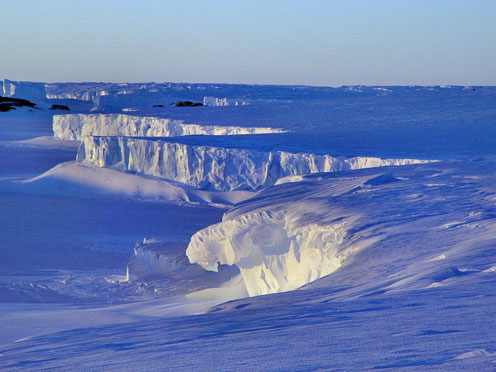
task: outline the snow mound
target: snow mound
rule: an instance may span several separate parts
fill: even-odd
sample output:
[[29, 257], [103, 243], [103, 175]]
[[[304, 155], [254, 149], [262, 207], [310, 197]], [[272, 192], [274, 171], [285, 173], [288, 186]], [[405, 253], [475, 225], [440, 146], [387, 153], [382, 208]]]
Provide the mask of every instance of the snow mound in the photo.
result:
[[86, 197], [113, 197], [121, 199], [132, 199], [162, 201], [177, 204], [192, 203], [209, 204], [221, 207], [234, 204], [247, 199], [254, 194], [246, 191], [239, 191], [226, 193], [222, 192], [212, 192], [188, 189], [168, 181], [149, 177], [143, 177], [106, 168], [89, 167], [75, 162], [68, 162], [59, 164], [41, 175], [23, 182], [24, 188], [45, 193], [74, 195]]
[[77, 150], [80, 145], [80, 141], [72, 140], [64, 140], [56, 137], [46, 136], [40, 136], [42, 137], [37, 137], [24, 140], [15, 141], [10, 144], [12, 146], [26, 146], [41, 147], [59, 149], [68, 149]]
[[378, 175], [374, 173], [372, 176], [331, 178], [322, 180], [318, 177], [311, 177], [311, 181], [305, 184], [286, 183], [265, 190], [252, 199], [240, 204], [224, 215], [223, 221], [199, 231], [192, 236], [186, 252], [190, 262], [199, 264], [207, 270], [216, 271], [219, 264], [235, 265], [239, 268], [249, 295], [253, 296], [292, 290], [302, 286], [337, 270], [351, 254], [375, 242], [377, 238], [362, 237], [358, 240], [354, 235], [353, 230], [361, 216], [361, 212], [345, 210], [334, 201], [361, 187], [369, 180]]
[[[237, 205], [223, 215], [223, 221], [199, 231], [192, 237], [186, 253], [191, 262], [199, 264], [206, 269], [215, 271], [219, 263], [238, 266], [250, 296], [266, 294], [295, 289], [305, 285], [312, 288], [333, 286], [333, 278], [348, 284], [353, 291], [376, 290], [380, 285], [388, 291], [435, 288], [469, 280], [474, 276], [483, 276], [492, 273], [493, 259], [489, 263], [485, 255], [494, 247], [494, 194], [486, 191], [495, 181], [488, 176], [477, 180], [473, 174], [483, 174], [489, 165], [471, 161], [471, 165], [441, 162], [391, 169], [364, 169], [336, 175], [324, 174], [306, 176], [299, 182], [287, 182], [262, 190], [253, 198]], [[438, 186], [430, 187], [425, 184], [434, 180]], [[486, 192], [481, 196], [481, 188]]]
[[253, 150], [190, 145], [157, 140], [117, 137], [98, 137], [88, 136], [83, 138], [82, 145], [78, 154], [77, 161], [84, 164], [100, 167], [112, 167], [119, 170], [139, 173], [176, 181], [199, 189], [225, 191], [240, 190], [256, 190], [275, 184], [280, 177], [326, 172], [332, 172], [366, 168], [421, 163], [426, 161], [415, 159], [384, 159], [372, 157], [354, 157], [350, 158], [302, 153], [292, 153], [281, 151], [268, 152]]
[[60, 138], [70, 140], [79, 140], [86, 136], [129, 136], [152, 137], [168, 137], [192, 135], [232, 135], [251, 134], [284, 133], [282, 129], [263, 127], [212, 126], [193, 124], [186, 124], [181, 120], [175, 120], [155, 117], [137, 116], [118, 114], [70, 114], [66, 115], [54, 115], [53, 120], [53, 126], [54, 136]]

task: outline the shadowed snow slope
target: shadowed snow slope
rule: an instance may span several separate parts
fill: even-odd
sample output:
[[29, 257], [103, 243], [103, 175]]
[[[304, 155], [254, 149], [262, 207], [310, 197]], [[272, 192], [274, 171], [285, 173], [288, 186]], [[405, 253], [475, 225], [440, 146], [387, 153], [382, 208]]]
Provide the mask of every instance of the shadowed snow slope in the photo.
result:
[[119, 114], [69, 114], [67, 115], [55, 115], [53, 118], [53, 126], [54, 136], [64, 139], [71, 140], [78, 140], [85, 136], [91, 135], [96, 136], [132, 136], [155, 137], [168, 137], [192, 135], [232, 135], [247, 134], [280, 133], [285, 131], [275, 128], [253, 127], [217, 126], [202, 125], [192, 124], [186, 124], [181, 120], [174, 120], [162, 118], [143, 116], [134, 116]]
[[152, 177], [144, 177], [107, 168], [89, 167], [73, 161], [59, 164], [41, 175], [22, 182], [22, 190], [39, 193], [60, 194], [88, 197], [112, 197], [122, 199], [133, 199], [159, 201], [163, 201], [176, 204], [195, 203], [210, 204], [219, 206], [231, 205], [251, 197], [253, 193], [248, 191], [224, 192], [212, 192], [201, 190], [197, 190], [179, 185], [169, 181]]
[[272, 185], [281, 177], [323, 172], [331, 172], [354, 169], [420, 163], [425, 161], [414, 159], [385, 159], [366, 157], [357, 157], [349, 158], [301, 153], [297, 154], [280, 151], [265, 152], [255, 150], [189, 145], [156, 140], [122, 137], [100, 137], [86, 136], [83, 141], [76, 160], [81, 163], [100, 167], [113, 167], [117, 169], [145, 174], [176, 181], [198, 188], [223, 191], [238, 190], [255, 190]]

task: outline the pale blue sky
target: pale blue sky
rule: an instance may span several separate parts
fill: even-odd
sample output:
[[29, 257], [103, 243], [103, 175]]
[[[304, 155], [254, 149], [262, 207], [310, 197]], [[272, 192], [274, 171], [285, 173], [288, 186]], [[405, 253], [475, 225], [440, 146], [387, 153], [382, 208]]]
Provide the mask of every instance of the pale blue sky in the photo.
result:
[[356, 84], [378, 85], [397, 84], [451, 84], [496, 85], [496, 0], [327, 0], [286, 1], [232, 0], [162, 1], [88, 0], [84, 1], [58, 0], [2, 0], [0, 14], [0, 78], [43, 81], [112, 81], [116, 82], [165, 81], [331, 85]]

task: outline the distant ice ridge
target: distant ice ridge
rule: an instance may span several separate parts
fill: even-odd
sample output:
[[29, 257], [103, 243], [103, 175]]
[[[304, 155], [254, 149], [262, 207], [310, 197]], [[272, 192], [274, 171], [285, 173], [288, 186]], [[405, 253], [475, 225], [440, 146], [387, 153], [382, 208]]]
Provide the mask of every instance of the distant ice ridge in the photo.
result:
[[186, 124], [181, 120], [175, 120], [163, 118], [126, 115], [122, 114], [70, 114], [66, 115], [54, 115], [53, 120], [53, 126], [54, 136], [62, 139], [73, 140], [79, 140], [85, 136], [129, 136], [152, 137], [167, 137], [191, 135], [229, 135], [252, 134], [281, 133], [286, 131], [277, 128], [261, 127], [214, 126], [210, 126], [193, 124]]
[[254, 150], [189, 145], [158, 140], [103, 136], [99, 137], [87, 136], [83, 140], [77, 156], [77, 161], [84, 164], [100, 167], [111, 167], [119, 170], [139, 173], [176, 181], [201, 189], [222, 191], [245, 190], [255, 190], [275, 184], [281, 178], [290, 176], [376, 167], [422, 163], [427, 161], [413, 159], [385, 159], [370, 157], [354, 157], [350, 158], [302, 153], [292, 153], [281, 151], [266, 152]]
[[95, 98], [99, 96], [99, 93], [104, 94], [105, 92], [84, 92], [76, 91], [77, 92], [70, 91], [66, 91], [68, 92], [51, 93], [47, 93], [47, 98], [52, 99], [67, 99], [87, 101], [92, 101], [95, 103], [97, 102], [97, 98]]
[[278, 102], [282, 101], [279, 99], [267, 99], [269, 98], [261, 99], [257, 99], [235, 98], [226, 98], [228, 97], [221, 98], [204, 96], [203, 101], [204, 106], [211, 106], [215, 107], [224, 106], [243, 106], [255, 104], [271, 103]]
[[27, 82], [13, 81], [5, 79], [1, 83], [2, 88], [0, 91], [0, 95], [6, 97], [10, 97], [26, 99], [33, 102], [37, 104], [44, 103], [46, 99], [46, 92], [45, 83]]
[[241, 99], [219, 98], [213, 97], [204, 97], [203, 102], [204, 106], [240, 106], [249, 105], [251, 104], [251, 100]]

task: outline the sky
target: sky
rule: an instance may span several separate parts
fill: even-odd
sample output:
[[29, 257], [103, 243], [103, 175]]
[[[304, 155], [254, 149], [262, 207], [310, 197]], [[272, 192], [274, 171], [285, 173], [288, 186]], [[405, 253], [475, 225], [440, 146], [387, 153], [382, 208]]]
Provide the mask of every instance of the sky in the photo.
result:
[[425, 85], [448, 84], [473, 85], [496, 85], [496, 0], [298, 0], [202, 0], [194, 1], [58, 0], [2, 0], [0, 15], [0, 78], [52, 82], [75, 81], [138, 82], [202, 82], [268, 84], [299, 84], [329, 86], [352, 85]]

